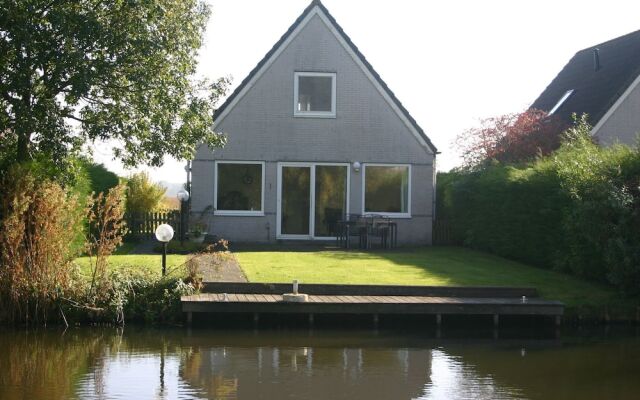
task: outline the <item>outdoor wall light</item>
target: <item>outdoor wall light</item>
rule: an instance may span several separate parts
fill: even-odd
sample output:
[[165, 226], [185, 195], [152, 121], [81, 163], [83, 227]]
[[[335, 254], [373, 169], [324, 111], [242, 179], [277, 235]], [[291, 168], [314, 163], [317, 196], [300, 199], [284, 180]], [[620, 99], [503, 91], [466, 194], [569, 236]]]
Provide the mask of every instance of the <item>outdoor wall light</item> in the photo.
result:
[[359, 172], [361, 168], [361, 163], [357, 161], [353, 162], [353, 168], [355, 172]]
[[169, 241], [173, 238], [174, 234], [174, 230], [170, 225], [166, 224], [161, 224], [156, 228], [155, 233], [157, 240], [163, 243], [162, 264], [162, 275], [165, 276], [166, 274], [166, 265], [167, 245]]

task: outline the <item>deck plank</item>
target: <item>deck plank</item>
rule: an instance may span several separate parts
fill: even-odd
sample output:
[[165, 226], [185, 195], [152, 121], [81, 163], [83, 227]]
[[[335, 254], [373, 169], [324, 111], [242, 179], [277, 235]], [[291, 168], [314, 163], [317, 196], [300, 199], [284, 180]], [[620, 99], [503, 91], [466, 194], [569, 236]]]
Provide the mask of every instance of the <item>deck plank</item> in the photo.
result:
[[564, 307], [562, 303], [535, 298], [529, 299], [523, 304], [521, 298], [424, 296], [408, 295], [352, 295], [348, 294], [336, 295], [309, 295], [309, 302], [298, 304], [283, 304], [281, 295], [266, 293], [228, 293], [226, 303], [222, 293], [202, 293], [181, 297], [184, 312], [215, 312], [248, 313], [252, 312], [323, 313], [371, 314], [375, 313], [398, 314], [490, 314], [525, 315], [541, 315], [558, 316], [563, 314]]

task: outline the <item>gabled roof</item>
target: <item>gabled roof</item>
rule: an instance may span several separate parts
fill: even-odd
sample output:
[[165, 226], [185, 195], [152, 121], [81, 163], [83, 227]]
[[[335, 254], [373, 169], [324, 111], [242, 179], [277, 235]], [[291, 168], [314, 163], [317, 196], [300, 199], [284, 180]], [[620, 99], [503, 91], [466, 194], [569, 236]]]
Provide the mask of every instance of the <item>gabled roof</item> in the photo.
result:
[[269, 63], [272, 58], [288, 41], [297, 29], [314, 9], [319, 8], [332, 26], [348, 47], [355, 55], [395, 106], [402, 117], [404, 117], [409, 125], [425, 143], [434, 154], [438, 153], [437, 149], [422, 129], [370, 64], [343, 30], [334, 18], [320, 0], [313, 0], [285, 33], [256, 66], [217, 110], [214, 114], [214, 124], [220, 116], [223, 118], [227, 108], [231, 108], [237, 98], [242, 95], [244, 90], [261, 70]]
[[549, 112], [570, 89], [574, 91], [554, 113], [568, 122], [572, 122], [571, 116], [574, 112], [580, 115], [587, 112], [591, 125], [596, 126], [606, 113], [637, 79], [640, 74], [640, 31], [636, 31], [591, 47], [578, 51], [550, 84], [534, 102], [531, 107]]

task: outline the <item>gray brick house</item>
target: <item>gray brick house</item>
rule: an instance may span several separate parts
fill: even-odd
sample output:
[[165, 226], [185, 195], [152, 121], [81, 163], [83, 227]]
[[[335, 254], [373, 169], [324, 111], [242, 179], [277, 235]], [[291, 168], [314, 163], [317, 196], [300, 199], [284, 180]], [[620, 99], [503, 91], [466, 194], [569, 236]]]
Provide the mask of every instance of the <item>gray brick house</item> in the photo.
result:
[[373, 214], [390, 216], [398, 223], [398, 243], [418, 245], [432, 244], [436, 148], [348, 37], [320, 1], [313, 1], [283, 36], [220, 107], [215, 114], [215, 130], [227, 134], [228, 142], [223, 149], [199, 148], [192, 163], [191, 211], [193, 219], [205, 210], [204, 218], [210, 225], [209, 232], [233, 241], [266, 242], [291, 239], [324, 240], [333, 237], [328, 221], [345, 214]]

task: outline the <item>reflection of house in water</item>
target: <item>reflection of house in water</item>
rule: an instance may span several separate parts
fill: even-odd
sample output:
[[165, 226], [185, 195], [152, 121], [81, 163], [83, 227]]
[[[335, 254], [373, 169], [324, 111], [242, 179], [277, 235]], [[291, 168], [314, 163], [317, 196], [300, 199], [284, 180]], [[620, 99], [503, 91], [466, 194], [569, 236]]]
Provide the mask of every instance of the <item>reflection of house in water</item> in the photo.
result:
[[357, 398], [378, 399], [412, 399], [420, 396], [430, 375], [431, 353], [429, 349], [411, 349], [346, 348], [276, 347], [217, 347], [196, 349], [184, 359], [180, 375], [194, 387], [202, 388], [211, 399], [258, 398], [303, 398], [352, 399]]

